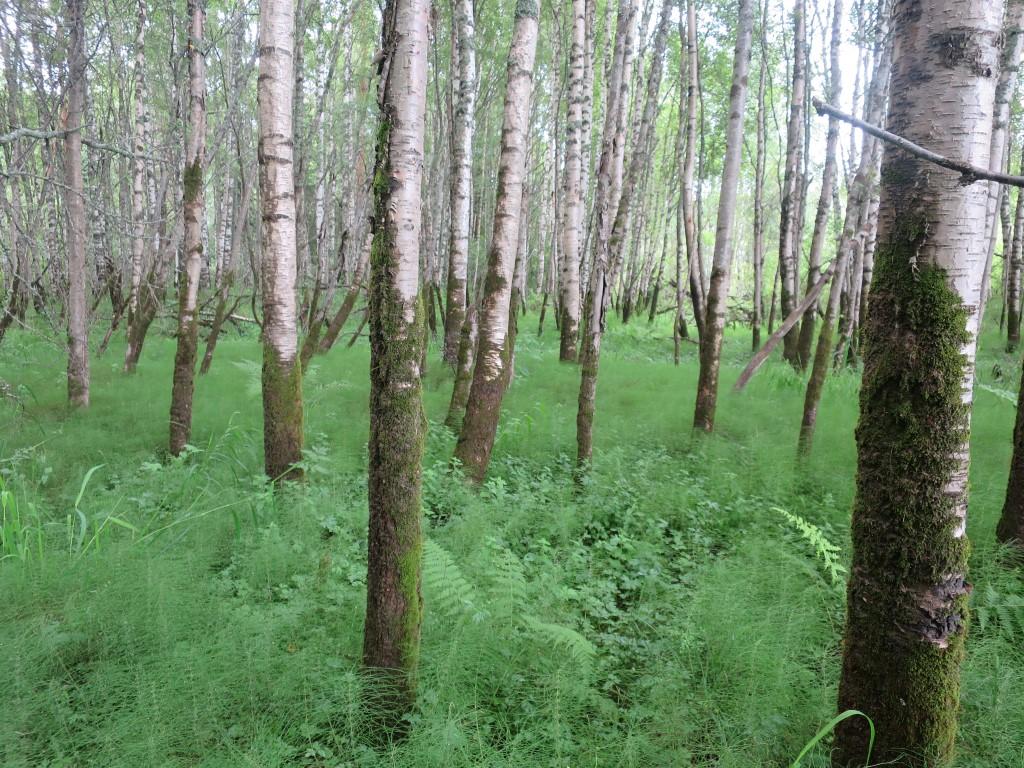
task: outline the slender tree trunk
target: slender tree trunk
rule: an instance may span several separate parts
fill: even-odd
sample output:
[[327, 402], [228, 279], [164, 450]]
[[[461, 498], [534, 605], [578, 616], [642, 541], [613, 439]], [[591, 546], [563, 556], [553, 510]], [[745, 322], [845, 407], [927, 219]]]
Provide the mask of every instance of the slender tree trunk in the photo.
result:
[[[672, 6], [667, 2], [663, 7], [655, 39], [642, 115], [628, 169], [624, 175], [621, 192], [608, 236], [602, 234], [611, 211], [612, 200], [602, 201], [600, 192], [606, 169], [606, 152], [602, 151], [598, 183], [598, 209], [596, 221], [597, 235], [581, 359], [581, 382], [578, 400], [577, 427], [577, 467], [581, 470], [586, 468], [593, 458], [593, 427], [601, 343], [610, 296], [609, 272], [613, 278], [622, 257], [632, 201], [642, 171], [650, 160], [644, 150], [649, 144], [655, 121], [661, 82], [662, 62], [666, 46]], [[621, 94], [614, 105], [618, 127], [610, 141], [606, 138], [606, 151], [624, 142], [624, 115], [627, 104], [626, 82], [621, 72], [617, 83], [614, 69], [609, 88], [619, 85]], [[630, 55], [628, 48], [635, 16], [635, 3], [625, 0], [620, 5], [619, 35], [626, 33], [625, 57]], [[622, 27], [624, 11], [626, 27]], [[613, 106], [609, 98], [608, 110]], [[610, 125], [606, 121], [606, 133]]]
[[694, 174], [696, 154], [700, 83], [699, 60], [697, 40], [697, 21], [695, 0], [687, 0], [686, 44], [687, 58], [686, 116], [685, 145], [683, 158], [681, 210], [688, 265], [688, 276], [698, 338], [703, 343], [706, 330], [706, 309], [707, 299], [705, 295], [699, 239], [700, 234], [695, 218], [697, 207], [694, 188]]
[[1020, 342], [1021, 304], [1021, 274], [1024, 263], [1024, 194], [1018, 194], [1015, 212], [1015, 221], [1010, 251], [1008, 256], [1005, 260], [1005, 268], [1007, 272], [1007, 294], [1006, 298], [1007, 318], [1007, 338], [1006, 351], [1010, 353], [1015, 352]]
[[[872, 761], [935, 768], [951, 764], [959, 709], [959, 679], [968, 615], [966, 514], [970, 423], [981, 282], [985, 255], [987, 184], [964, 185], [958, 174], [937, 168], [892, 146], [885, 152], [876, 257], [870, 307], [864, 323], [864, 370], [857, 432], [858, 468], [852, 527], [853, 554], [848, 591], [839, 710], [857, 709], [872, 718], [876, 739]], [[996, 0], [897, 0], [893, 15], [892, 99], [887, 130], [973, 165], [988, 168], [1003, 5]], [[834, 761], [839, 766], [864, 765], [869, 735], [865, 720], [845, 719], [836, 729]]]
[[145, 150], [146, 115], [145, 96], [145, 48], [146, 0], [138, 0], [135, 48], [136, 57], [134, 70], [135, 80], [134, 109], [134, 146], [132, 192], [132, 219], [133, 227], [130, 286], [129, 291], [127, 325], [132, 327], [138, 307], [144, 264], [146, 230], [145, 223], [145, 193], [146, 169], [143, 157]]
[[451, 213], [446, 301], [445, 336], [443, 351], [443, 359], [453, 367], [458, 365], [458, 348], [467, 305], [467, 275], [469, 252], [472, 193], [472, 155], [475, 120], [476, 61], [473, 0], [453, 0], [453, 47], [458, 63], [457, 72], [452, 73], [457, 79], [457, 86], [453, 95], [452, 148], [450, 191], [451, 197]]
[[495, 438], [506, 377], [505, 349], [508, 329], [512, 279], [522, 213], [522, 189], [525, 179], [531, 92], [538, 31], [538, 8], [536, 0], [522, 0], [517, 4], [508, 62], [508, 71], [493, 232], [481, 305], [479, 335], [473, 379], [465, 417], [455, 453], [472, 482], [481, 483], [486, 473]]
[[755, 353], [761, 347], [761, 329], [763, 318], [763, 296], [765, 245], [764, 189], [766, 162], [766, 106], [765, 102], [767, 73], [767, 0], [761, 0], [760, 59], [757, 102], [756, 149], [754, 177], [753, 265], [754, 269], [753, 303], [751, 320], [752, 332], [752, 349]]
[[68, 57], [68, 87], [64, 160], [65, 168], [65, 205], [67, 216], [68, 288], [68, 356], [67, 377], [69, 403], [75, 407], [88, 407], [90, 396], [90, 374], [88, 350], [88, 327], [86, 285], [86, 225], [82, 155], [81, 127], [86, 97], [86, 61], [84, 37], [85, 33], [84, 17], [86, 0], [67, 0], [67, 19], [69, 30]]
[[[837, 152], [839, 133], [839, 122], [830, 117], [826, 141], [826, 151], [819, 198], [815, 217], [808, 262], [807, 291], [817, 282], [828, 225], [837, 171]], [[836, 0], [833, 4], [830, 52], [830, 68], [828, 86], [828, 101], [832, 104], [840, 104], [841, 86], [841, 76], [839, 61], [839, 53], [842, 40], [842, 0]], [[805, 369], [811, 361], [811, 349], [813, 341], [818, 308], [817, 304], [803, 315], [798, 338], [796, 362], [799, 369]]]
[[[805, 57], [806, 34], [805, 15], [805, 0], [796, 0], [794, 10], [793, 71], [782, 196], [780, 201], [779, 250], [781, 314], [788, 317], [799, 301], [799, 278], [800, 226], [802, 222], [800, 162], [802, 156], [806, 78]], [[799, 368], [798, 347], [799, 328], [794, 328], [785, 336], [783, 358]]]
[[586, 40], [586, 0], [572, 0], [573, 15], [569, 67], [569, 98], [566, 131], [566, 146], [563, 176], [563, 209], [561, 239], [560, 300], [561, 308], [560, 335], [560, 360], [564, 362], [576, 362], [580, 315], [580, 287], [579, 256], [581, 247], [586, 189], [583, 184], [586, 176], [582, 158], [582, 146], [589, 141], [589, 135], [584, 135], [583, 118], [584, 103], [591, 95], [584, 92], [584, 64]]
[[190, 29], [188, 43], [190, 92], [189, 131], [185, 158], [183, 206], [185, 258], [179, 288], [179, 306], [176, 350], [171, 401], [169, 449], [172, 455], [178, 456], [190, 439], [192, 422], [192, 407], [198, 339], [197, 305], [202, 256], [202, 226], [205, 214], [204, 182], [206, 118], [205, 99], [204, 0], [189, 0]]
[[295, 286], [298, 243], [306, 241], [304, 223], [297, 220], [293, 158], [294, 133], [293, 102], [296, 79], [292, 70], [295, 27], [295, 8], [292, 0], [261, 0], [259, 24], [260, 65], [257, 91], [259, 143], [258, 147], [260, 200], [262, 217], [261, 240], [263, 319], [262, 335], [263, 347], [262, 389], [263, 396], [265, 471], [271, 480], [298, 479], [302, 473], [295, 465], [302, 459], [303, 427], [301, 365], [298, 359], [298, 323]]
[[381, 699], [378, 705], [385, 728], [402, 730], [402, 718], [415, 701], [422, 607], [420, 580], [422, 550], [421, 515], [421, 466], [426, 425], [422, 405], [420, 368], [424, 313], [418, 296], [422, 173], [427, 86], [429, 3], [425, 0], [389, 0], [384, 8], [378, 98], [381, 112], [374, 177], [374, 238], [372, 247], [368, 315], [370, 324], [371, 374], [368, 494], [369, 518], [367, 602], [362, 663], [381, 676]]
[[753, 0], [739, 0], [737, 32], [726, 131], [726, 142], [710, 285], [706, 310], [705, 331], [700, 347], [700, 366], [693, 429], [708, 432], [713, 431], [717, 398], [720, 361], [733, 252], [731, 241], [742, 152], [742, 136], [752, 42], [753, 18]]
[[450, 429], [458, 434], [461, 430], [467, 403], [470, 395], [478, 336], [477, 313], [475, 305], [470, 304], [467, 311], [460, 334], [459, 356], [454, 385], [445, 424]]

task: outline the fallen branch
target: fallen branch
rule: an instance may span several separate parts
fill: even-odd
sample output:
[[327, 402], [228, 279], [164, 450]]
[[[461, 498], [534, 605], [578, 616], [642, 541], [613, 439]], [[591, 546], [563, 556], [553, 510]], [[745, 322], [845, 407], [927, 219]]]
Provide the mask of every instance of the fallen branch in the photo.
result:
[[971, 165], [964, 162], [950, 159], [918, 145], [904, 138], [845, 113], [817, 98], [812, 98], [812, 104], [819, 115], [825, 115], [847, 123], [873, 136], [898, 147], [913, 155], [932, 163], [957, 172], [961, 174], [961, 183], [966, 185], [985, 180], [1012, 186], [1024, 188], [1024, 177], [1016, 176]]
[[764, 345], [753, 357], [736, 381], [733, 390], [737, 392], [741, 391], [770, 355], [781, 340], [795, 325], [812, 305], [816, 303], [818, 297], [834, 272], [836, 264], [834, 260], [821, 274], [818, 280], [807, 293], [802, 301], [790, 314], [776, 331], [769, 337]]

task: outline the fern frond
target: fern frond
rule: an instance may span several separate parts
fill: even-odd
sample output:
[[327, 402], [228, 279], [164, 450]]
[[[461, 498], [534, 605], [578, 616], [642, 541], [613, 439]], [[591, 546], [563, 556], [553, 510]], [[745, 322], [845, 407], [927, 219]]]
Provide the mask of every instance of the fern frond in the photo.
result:
[[438, 544], [429, 538], [425, 538], [422, 572], [422, 584], [425, 602], [440, 613], [453, 618], [470, 618], [479, 610], [480, 600], [475, 588], [466, 578], [450, 554]]

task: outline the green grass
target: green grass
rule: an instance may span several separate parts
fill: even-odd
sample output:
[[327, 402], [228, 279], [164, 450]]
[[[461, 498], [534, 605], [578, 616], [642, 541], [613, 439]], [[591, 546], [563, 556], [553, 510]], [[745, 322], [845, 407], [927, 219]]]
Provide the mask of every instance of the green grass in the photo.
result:
[[[556, 363], [554, 328], [538, 341], [532, 312], [522, 324], [515, 381], [507, 397], [489, 479], [477, 495], [445, 470], [455, 439], [442, 428], [452, 380], [432, 349], [424, 394], [430, 425], [424, 475], [427, 536], [420, 697], [407, 742], [380, 750], [369, 739], [359, 661], [364, 609], [368, 352], [363, 344], [318, 358], [305, 380], [308, 483], [275, 496], [262, 479], [258, 345], [254, 336], [223, 338], [210, 374], [197, 380], [192, 453], [173, 461], [165, 455], [173, 341], [153, 333], [135, 377], [120, 374], [121, 346], [93, 362], [92, 408], [66, 413], [63, 350], [25, 332], [11, 332], [0, 348], [0, 373], [14, 393], [0, 404], [0, 468], [5, 515], [0, 553], [0, 710], [0, 765], [13, 768], [48, 766], [789, 766], [834, 714], [844, 594], [820, 552], [830, 543], [848, 560], [858, 377], [847, 371], [827, 383], [813, 456], [799, 475], [793, 467], [804, 382], [784, 366], [771, 362], [740, 396], [728, 391], [747, 356], [749, 336], [736, 329], [727, 342], [716, 437], [694, 441], [690, 431], [696, 376], [696, 346], [686, 345], [683, 366], [672, 366], [668, 327], [637, 321], [608, 333], [599, 381], [594, 470], [581, 494], [572, 491], [578, 370]], [[960, 767], [1019, 767], [1024, 759], [1024, 593], [1017, 563], [992, 543], [1006, 480], [1014, 407], [999, 391], [1015, 394], [1020, 368], [989, 330], [981, 359], [973, 429], [970, 522], [975, 614], [964, 675]], [[827, 765], [828, 736], [800, 764]]]

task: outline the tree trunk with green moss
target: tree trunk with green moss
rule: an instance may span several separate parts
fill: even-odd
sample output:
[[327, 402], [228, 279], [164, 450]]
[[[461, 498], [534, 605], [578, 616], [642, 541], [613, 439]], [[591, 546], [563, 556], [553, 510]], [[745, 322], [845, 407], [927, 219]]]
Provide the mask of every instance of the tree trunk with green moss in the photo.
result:
[[259, 24], [260, 65], [257, 90], [259, 139], [258, 148], [262, 246], [263, 352], [262, 385], [264, 428], [265, 472], [273, 480], [301, 478], [301, 470], [294, 466], [302, 459], [303, 427], [301, 367], [298, 357], [298, 344], [296, 294], [297, 240], [304, 241], [305, 231], [297, 225], [293, 157], [294, 134], [293, 105], [295, 78], [292, 69], [295, 28], [295, 10], [293, 0], [261, 0]]
[[375, 675], [375, 710], [387, 730], [399, 727], [415, 700], [422, 606], [420, 579], [422, 553], [421, 512], [421, 465], [426, 424], [422, 406], [420, 365], [423, 334], [423, 313], [418, 294], [420, 246], [422, 167], [427, 80], [429, 9], [428, 0], [389, 0], [384, 10], [378, 96], [381, 114], [373, 182], [374, 205], [368, 314], [370, 327], [370, 418], [368, 486], [369, 515], [367, 600], [362, 663]]
[[518, 0], [508, 60], [507, 79], [494, 223], [483, 296], [481, 301], [479, 334], [472, 386], [455, 455], [473, 482], [482, 482], [487, 470], [495, 438], [506, 377], [506, 348], [509, 326], [513, 273], [522, 213], [522, 188], [525, 181], [531, 91], [538, 32], [538, 6], [536, 0]]
[[476, 348], [478, 337], [477, 313], [475, 305], [469, 304], [461, 330], [455, 381], [447, 415], [444, 424], [458, 435], [461, 429], [472, 383]]
[[190, 26], [188, 44], [190, 92], [189, 131], [186, 149], [183, 190], [184, 243], [185, 257], [179, 287], [179, 304], [176, 349], [171, 400], [169, 449], [172, 455], [179, 455], [191, 437], [192, 407], [198, 340], [198, 293], [203, 251], [202, 230], [204, 215], [204, 184], [206, 117], [205, 55], [203, 38], [205, 14], [202, 0], [189, 0]]
[[[853, 549], [838, 709], [857, 709], [872, 719], [877, 740], [871, 762], [934, 768], [951, 765], [958, 719], [960, 674], [968, 616], [966, 513], [970, 420], [981, 282], [986, 250], [985, 225], [988, 191], [985, 184], [964, 185], [960, 176], [889, 146], [884, 158], [878, 235], [869, 310], [863, 324], [864, 370], [857, 431], [858, 466], [852, 528]], [[1001, 38], [1002, 3], [993, 0], [897, 0], [893, 15], [892, 101], [886, 126], [891, 132], [977, 167], [988, 167], [995, 90]], [[865, 762], [869, 737], [867, 722], [857, 717], [837, 726], [834, 764], [859, 767]]]

